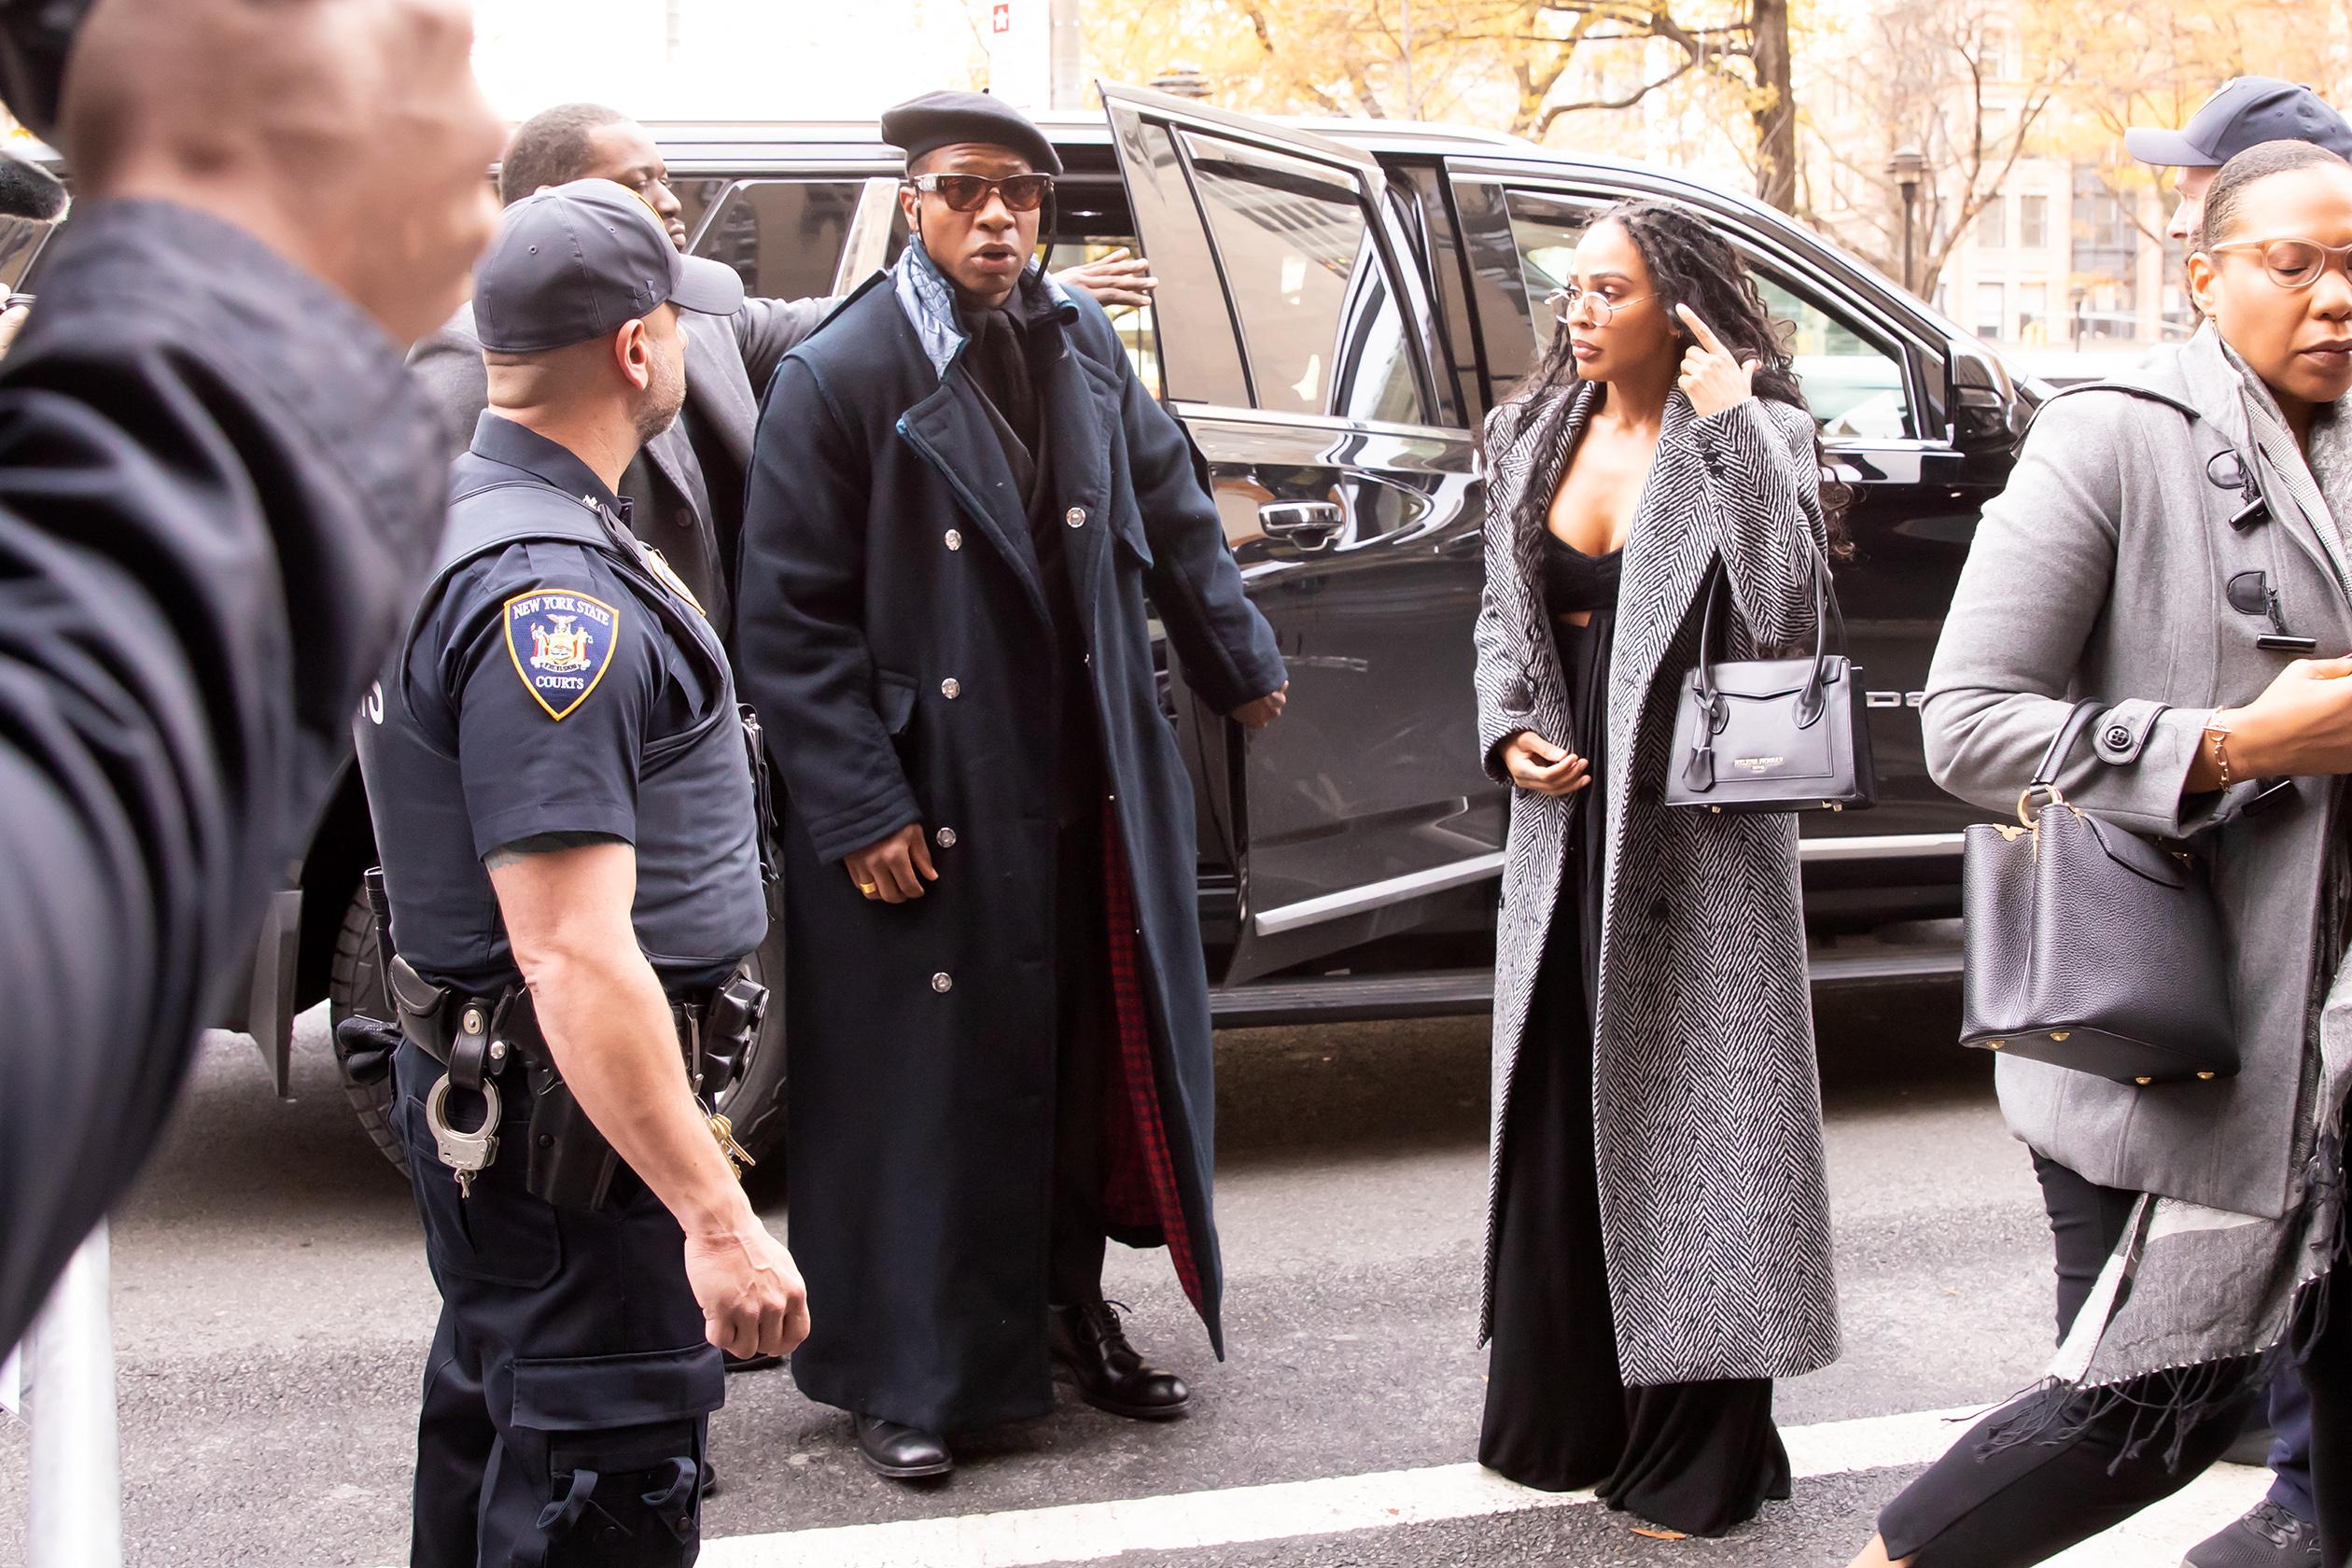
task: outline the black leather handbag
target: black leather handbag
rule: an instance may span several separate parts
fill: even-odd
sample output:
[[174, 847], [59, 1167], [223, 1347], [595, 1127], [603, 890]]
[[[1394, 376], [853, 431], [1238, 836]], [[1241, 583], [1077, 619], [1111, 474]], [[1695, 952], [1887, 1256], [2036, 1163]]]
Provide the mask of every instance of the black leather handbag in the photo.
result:
[[1962, 1043], [2136, 1085], [2233, 1076], [2238, 1069], [2225, 950], [2216, 904], [2203, 866], [2191, 854], [2163, 847], [2087, 814], [2066, 802], [2056, 782], [2068, 751], [2106, 704], [2093, 699], [2074, 707], [2019, 799], [2019, 824], [1976, 824], [1966, 829], [1964, 869], [1965, 959]]
[[[1825, 560], [1814, 552], [1816, 643], [1811, 658], [1718, 661], [1715, 657], [1717, 609], [1730, 590], [1720, 560], [1711, 567], [1697, 665], [1687, 676], [1675, 717], [1665, 803], [1724, 814], [1867, 808], [1876, 798], [1873, 760], [1855, 666], [1845, 657], [1845, 630]], [[1829, 651], [1829, 631], [1835, 623], [1837, 652]]]

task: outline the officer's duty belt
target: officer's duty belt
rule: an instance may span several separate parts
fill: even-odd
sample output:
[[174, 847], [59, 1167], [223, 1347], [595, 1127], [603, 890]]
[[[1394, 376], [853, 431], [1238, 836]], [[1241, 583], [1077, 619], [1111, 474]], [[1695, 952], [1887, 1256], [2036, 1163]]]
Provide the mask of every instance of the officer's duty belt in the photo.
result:
[[[547, 1053], [529, 988], [518, 986], [494, 993], [469, 995], [430, 983], [396, 954], [388, 964], [387, 986], [403, 1036], [447, 1068], [456, 1087], [477, 1090], [483, 1081], [510, 1069], [516, 1052], [533, 1059]], [[724, 1089], [741, 1064], [741, 1048], [757, 1030], [765, 1001], [765, 990], [740, 975], [727, 984], [690, 999], [671, 999], [670, 1009], [682, 1056], [699, 1091], [714, 1094]]]

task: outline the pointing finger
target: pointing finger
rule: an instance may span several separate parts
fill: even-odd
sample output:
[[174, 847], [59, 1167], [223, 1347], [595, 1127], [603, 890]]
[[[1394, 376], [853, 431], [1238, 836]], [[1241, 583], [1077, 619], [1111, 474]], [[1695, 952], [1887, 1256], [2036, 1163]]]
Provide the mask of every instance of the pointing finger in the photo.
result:
[[1675, 308], [1676, 315], [1704, 347], [1711, 352], [1720, 354], [1726, 353], [1720, 340], [1707, 324], [1687, 304], [1678, 304]]

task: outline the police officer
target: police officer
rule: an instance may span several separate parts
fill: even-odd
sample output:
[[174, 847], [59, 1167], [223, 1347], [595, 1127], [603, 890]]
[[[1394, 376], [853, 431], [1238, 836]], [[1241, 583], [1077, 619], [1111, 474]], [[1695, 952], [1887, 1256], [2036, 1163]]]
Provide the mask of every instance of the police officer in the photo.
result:
[[806, 1334], [805, 1297], [791, 1258], [762, 1225], [740, 1189], [725, 1126], [698, 1100], [757, 1026], [760, 999], [734, 973], [766, 928], [754, 770], [723, 652], [690, 593], [629, 531], [613, 486], [643, 441], [674, 419], [685, 390], [681, 310], [723, 316], [741, 302], [730, 270], [679, 255], [643, 200], [611, 182], [581, 180], [511, 207], [476, 277], [475, 309], [488, 366], [489, 407], [453, 471], [449, 532], [407, 641], [357, 728], [389, 908], [388, 981], [404, 1038], [395, 1063], [413, 1180], [444, 1308], [427, 1370], [418, 1448], [413, 1564], [686, 1564], [698, 1550], [697, 1485], [707, 1413], [723, 1402], [721, 1352], [782, 1354]]

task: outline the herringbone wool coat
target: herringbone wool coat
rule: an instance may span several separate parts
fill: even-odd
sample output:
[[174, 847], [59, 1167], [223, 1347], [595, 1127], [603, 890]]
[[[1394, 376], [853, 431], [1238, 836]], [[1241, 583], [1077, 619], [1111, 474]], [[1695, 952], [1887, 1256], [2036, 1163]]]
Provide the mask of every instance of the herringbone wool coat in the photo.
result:
[[[1811, 419], [1802, 410], [1757, 399], [1702, 419], [1678, 391], [1671, 397], [1653, 469], [1626, 544], [1608, 692], [1605, 872], [1593, 1085], [1601, 1214], [1621, 1373], [1629, 1385], [1799, 1375], [1833, 1362], [1840, 1351], [1794, 816], [1707, 814], [1663, 805], [1674, 703], [1698, 648], [1701, 594], [1713, 561], [1725, 562], [1736, 609], [1726, 657], [1740, 657], [1811, 637], [1813, 616], [1810, 552], [1826, 547]], [[1541, 594], [1541, 517], [1601, 387], [1582, 383], [1496, 409], [1487, 421], [1487, 586], [1477, 628], [1479, 739], [1491, 772], [1506, 783], [1495, 748], [1521, 729], [1561, 742], [1571, 732], [1568, 693]], [[1583, 1047], [1580, 1041], [1525, 1041], [1525, 1021], [1563, 870], [1573, 801], [1514, 791], [1498, 928], [1493, 1039], [1492, 1149], [1484, 1335], [1491, 1326], [1493, 1249], [1508, 1096], [1521, 1050]]]

